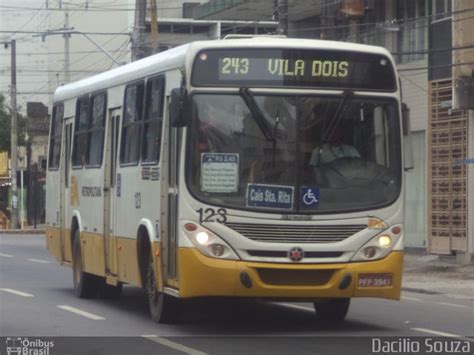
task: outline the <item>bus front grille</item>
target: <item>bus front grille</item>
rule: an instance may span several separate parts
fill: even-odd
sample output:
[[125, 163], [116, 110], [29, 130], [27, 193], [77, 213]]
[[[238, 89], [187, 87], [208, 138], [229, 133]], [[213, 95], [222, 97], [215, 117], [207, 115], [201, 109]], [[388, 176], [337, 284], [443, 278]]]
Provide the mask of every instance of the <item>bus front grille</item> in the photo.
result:
[[[262, 250], [247, 250], [247, 252], [250, 256], [259, 257], [282, 258], [288, 259], [288, 251], [284, 251]], [[303, 254], [305, 258], [337, 258], [343, 255], [343, 252], [333, 252], [311, 251], [307, 251]]]
[[227, 223], [225, 225], [246, 237], [252, 240], [260, 242], [279, 243], [333, 243], [342, 241], [368, 227], [365, 225], [288, 225], [264, 224], [228, 223]]

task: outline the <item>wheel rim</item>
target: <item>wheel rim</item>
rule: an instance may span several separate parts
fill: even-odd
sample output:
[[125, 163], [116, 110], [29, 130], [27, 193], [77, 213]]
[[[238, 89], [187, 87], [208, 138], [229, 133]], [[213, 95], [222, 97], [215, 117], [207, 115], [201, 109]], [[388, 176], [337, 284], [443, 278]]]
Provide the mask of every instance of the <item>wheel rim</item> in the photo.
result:
[[156, 303], [157, 301], [157, 296], [156, 283], [154, 275], [153, 267], [152, 263], [150, 263], [148, 269], [148, 274], [147, 291], [148, 297], [150, 302]]

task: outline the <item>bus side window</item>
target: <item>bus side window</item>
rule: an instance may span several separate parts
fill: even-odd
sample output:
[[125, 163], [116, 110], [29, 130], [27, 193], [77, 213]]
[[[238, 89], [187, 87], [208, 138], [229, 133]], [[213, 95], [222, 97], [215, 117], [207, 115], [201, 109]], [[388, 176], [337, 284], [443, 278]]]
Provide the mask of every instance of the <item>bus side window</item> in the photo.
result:
[[105, 126], [106, 96], [105, 92], [91, 96], [91, 112], [89, 116], [88, 145], [88, 149], [87, 164], [91, 166], [100, 167], [102, 163], [104, 135]]
[[87, 148], [88, 127], [89, 121], [89, 96], [86, 96], [78, 99], [76, 106], [76, 112], [74, 128], [74, 138], [72, 159], [72, 163], [73, 167], [81, 167], [86, 164]]
[[49, 147], [49, 153], [48, 166], [49, 170], [53, 170], [59, 168], [60, 159], [61, 145], [62, 131], [62, 127], [64, 112], [64, 106], [61, 104], [54, 106], [52, 115], [51, 124], [50, 138]]
[[140, 142], [140, 134], [142, 121], [143, 101], [144, 86], [143, 82], [138, 84], [134, 84], [126, 88], [121, 138], [120, 163], [123, 164], [134, 164], [138, 163], [140, 156], [139, 152]]
[[165, 81], [163, 74], [158, 77], [152, 78], [148, 80], [146, 88], [145, 114], [143, 123], [142, 146], [141, 154], [142, 162], [151, 163], [159, 163], [162, 130], [164, 94]]

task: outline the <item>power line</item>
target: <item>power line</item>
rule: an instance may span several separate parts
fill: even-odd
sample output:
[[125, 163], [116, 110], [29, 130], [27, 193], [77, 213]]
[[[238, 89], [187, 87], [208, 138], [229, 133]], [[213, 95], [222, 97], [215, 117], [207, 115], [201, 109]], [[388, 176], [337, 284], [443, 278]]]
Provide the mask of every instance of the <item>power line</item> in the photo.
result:
[[[54, 55], [62, 55], [65, 53], [62, 51], [60, 52], [20, 52], [16, 54], [18, 55], [31, 56], [38, 56], [45, 55], [43, 56]], [[71, 54], [86, 54], [101, 53], [101, 51], [97, 50], [90, 50], [88, 51], [70, 51]], [[116, 52], [120, 50], [118, 49], [114, 49], [116, 50], [109, 50], [109, 52]], [[0, 53], [0, 56], [4, 55], [4, 56], [8, 55], [4, 53]]]
[[429, 66], [421, 67], [410, 68], [398, 69], [398, 72], [412, 71], [425, 70], [442, 68], [453, 67], [465, 65], [470, 65], [474, 64], [474, 61], [470, 61], [472, 62], [457, 63], [442, 65]]
[[413, 81], [409, 78], [401, 73], [399, 73], [400, 76], [407, 81], [416, 87], [428, 94], [428, 91], [426, 89], [419, 85], [417, 83]]
[[51, 95], [55, 93], [53, 92], [45, 92], [27, 91], [20, 91], [16, 93], [19, 95]]
[[[369, 22], [357, 23], [350, 25], [319, 26], [317, 27], [299, 28], [291, 30], [294, 32], [298, 32], [314, 30], [348, 28], [353, 27], [362, 27], [378, 25], [401, 25], [405, 26], [408, 25], [408, 22], [414, 22], [439, 16], [444, 17], [449, 17], [456, 14], [474, 11], [474, 8], [469, 8], [463, 10], [447, 12], [438, 13], [434, 13], [430, 15], [416, 17], [410, 18], [396, 19], [374, 22]], [[410, 0], [408, 1], [414, 1]]]
[[29, 24], [38, 13], [39, 12], [35, 12], [23, 25], [18, 28], [18, 30], [16, 30], [13, 34], [17, 33]]
[[[10, 6], [0, 5], [0, 9], [11, 9], [3, 11], [35, 11], [67, 11], [69, 10], [85, 12], [134, 12], [136, 8], [111, 8], [105, 7], [83, 8], [38, 8], [15, 6]], [[157, 10], [181, 10], [183, 7], [158, 7]]]
[[[4, 30], [0, 30], [0, 33], [6, 33], [10, 34], [11, 33], [16, 34], [14, 33], [29, 34], [34, 34], [38, 35], [47, 34], [51, 34], [52, 32], [51, 30], [41, 31], [18, 31]], [[83, 34], [90, 35], [123, 35], [130, 36], [130, 34], [129, 33], [109, 32], [82, 32]], [[61, 30], [59, 30], [55, 32], [59, 32]]]
[[[81, 61], [90, 55], [91, 54], [87, 54], [83, 56], [82, 55], [79, 59], [69, 64], [72, 66]], [[102, 46], [108, 45], [107, 44], [119, 36], [115, 36], [109, 39], [104, 43], [103, 42]], [[42, 86], [37, 90], [41, 90], [50, 84], [49, 80], [46, 84]], [[97, 63], [101, 62], [105, 59], [103, 58], [88, 67], [97, 65]], [[130, 27], [127, 25], [120, 34], [123, 34], [125, 30], [126, 30]], [[97, 74], [103, 71], [96, 71], [94, 72], [89, 73], [92, 74]], [[76, 72], [81, 72], [87, 74], [87, 72], [83, 71], [78, 71]], [[77, 78], [78, 81], [82, 78]], [[75, 72], [72, 69], [71, 72]], [[51, 72], [55, 72], [57, 71], [53, 71]]]
[[[44, 69], [18, 69], [18, 72], [29, 73], [44, 72], [42, 73], [57, 72], [60, 70]], [[87, 70], [70, 70], [70, 72], [83, 73], [97, 73], [97, 71]], [[0, 69], [0, 72], [5, 71], [6, 71], [6, 69], [4, 70]]]
[[425, 54], [441, 52], [451, 51], [467, 49], [474, 48], [474, 44], [471, 44], [463, 46], [446, 48], [437, 49], [419, 50], [412, 51], [396, 52], [391, 52], [392, 55], [402, 55], [421, 54]]

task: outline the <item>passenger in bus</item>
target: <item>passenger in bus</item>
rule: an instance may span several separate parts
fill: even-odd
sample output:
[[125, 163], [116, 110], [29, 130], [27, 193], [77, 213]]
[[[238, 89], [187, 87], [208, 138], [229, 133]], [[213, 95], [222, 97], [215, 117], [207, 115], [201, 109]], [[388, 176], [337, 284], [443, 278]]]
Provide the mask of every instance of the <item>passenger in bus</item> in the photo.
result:
[[198, 125], [198, 149], [202, 152], [222, 152], [222, 147], [226, 146], [226, 135], [224, 131], [227, 127], [222, 123], [225, 122], [225, 112], [222, 112], [208, 102], [199, 106], [198, 111], [198, 117], [197, 121]]
[[351, 158], [361, 158], [360, 154], [355, 147], [344, 142], [343, 137], [343, 129], [340, 124], [334, 128], [334, 130], [326, 143], [317, 146], [313, 149], [309, 165], [314, 166], [318, 166], [321, 164], [325, 164], [330, 163], [338, 159]]

